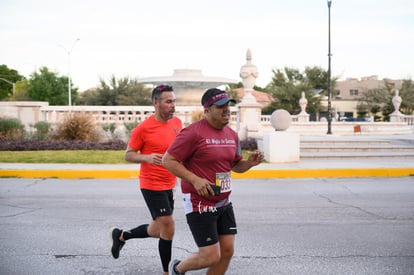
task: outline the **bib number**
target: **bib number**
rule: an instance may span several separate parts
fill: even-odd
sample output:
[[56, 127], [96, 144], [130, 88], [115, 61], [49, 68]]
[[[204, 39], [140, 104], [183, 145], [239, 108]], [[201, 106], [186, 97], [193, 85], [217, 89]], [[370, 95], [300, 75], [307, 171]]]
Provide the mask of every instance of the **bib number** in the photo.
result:
[[221, 193], [229, 192], [232, 190], [231, 187], [231, 176], [229, 172], [227, 173], [216, 173], [216, 181], [215, 185], [221, 187]]

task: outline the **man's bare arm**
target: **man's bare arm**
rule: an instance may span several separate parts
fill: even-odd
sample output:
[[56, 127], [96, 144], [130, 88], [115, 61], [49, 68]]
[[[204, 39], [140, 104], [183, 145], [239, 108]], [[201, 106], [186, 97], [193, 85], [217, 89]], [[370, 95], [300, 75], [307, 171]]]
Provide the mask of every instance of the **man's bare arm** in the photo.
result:
[[201, 178], [196, 175], [192, 172], [187, 169], [182, 163], [167, 152], [164, 156], [162, 161], [164, 166], [173, 174], [178, 177], [192, 184], [200, 196], [205, 196], [214, 195], [214, 190], [210, 187], [211, 183], [207, 179]]
[[141, 163], [145, 162], [156, 165], [161, 165], [162, 163], [162, 159], [163, 155], [161, 154], [156, 153], [148, 154], [141, 154], [136, 150], [128, 145], [124, 156], [126, 161], [134, 163]]
[[263, 161], [264, 157], [263, 152], [257, 151], [253, 152], [252, 152], [246, 160], [241, 160], [238, 162], [232, 167], [232, 171], [239, 173], [242, 173], [250, 169], [250, 168], [259, 164]]

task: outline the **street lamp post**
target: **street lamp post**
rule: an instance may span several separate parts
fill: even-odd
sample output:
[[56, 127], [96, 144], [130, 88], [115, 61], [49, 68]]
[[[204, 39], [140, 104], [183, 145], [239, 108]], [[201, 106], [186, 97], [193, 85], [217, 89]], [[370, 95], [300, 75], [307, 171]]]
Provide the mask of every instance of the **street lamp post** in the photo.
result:
[[12, 91], [14, 97], [15, 94], [15, 83], [12, 82], [6, 79], [2, 78], [0, 78], [0, 80], [2, 80], [12, 85]]
[[71, 107], [71, 76], [70, 67], [71, 63], [70, 56], [74, 48], [76, 43], [81, 39], [77, 38], [70, 49], [71, 50], [67, 50], [64, 46], [60, 46], [67, 52], [68, 56], [68, 106]]
[[330, 27], [330, 11], [332, 0], [327, 0], [328, 10], [328, 110], [327, 108], [328, 114], [328, 127], [327, 134], [330, 135], [332, 134], [331, 127], [332, 119], [331, 100], [332, 95], [331, 78], [331, 41], [330, 32], [331, 34]]

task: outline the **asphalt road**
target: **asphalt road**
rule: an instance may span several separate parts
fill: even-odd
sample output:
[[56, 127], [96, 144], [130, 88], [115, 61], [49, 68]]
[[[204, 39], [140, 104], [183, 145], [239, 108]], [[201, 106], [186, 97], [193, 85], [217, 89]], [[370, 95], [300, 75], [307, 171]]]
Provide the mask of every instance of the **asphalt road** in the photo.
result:
[[[236, 240], [236, 253], [226, 274], [414, 274], [414, 177], [380, 178], [263, 179], [235, 179], [232, 197], [238, 223], [238, 234]], [[153, 239], [135, 240], [128, 242], [121, 252], [120, 258], [116, 260], [110, 256], [109, 229], [115, 225], [127, 229], [148, 221], [150, 217], [138, 188], [137, 180], [72, 179], [34, 179], [0, 178], [0, 274], [162, 274], [157, 251], [157, 241]], [[176, 233], [173, 245], [174, 258], [181, 258], [196, 250], [185, 221], [179, 191], [177, 193], [175, 217], [176, 223]], [[206, 270], [186, 273], [191, 274], [204, 274]]]

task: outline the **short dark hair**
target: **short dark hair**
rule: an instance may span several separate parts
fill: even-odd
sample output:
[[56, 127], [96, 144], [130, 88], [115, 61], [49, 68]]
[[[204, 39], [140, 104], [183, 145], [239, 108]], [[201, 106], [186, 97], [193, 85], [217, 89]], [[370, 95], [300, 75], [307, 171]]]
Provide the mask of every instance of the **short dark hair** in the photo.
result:
[[173, 91], [173, 87], [169, 85], [163, 84], [156, 86], [152, 91], [152, 101], [156, 100], [154, 99], [159, 99], [160, 95], [164, 92], [171, 92]]

